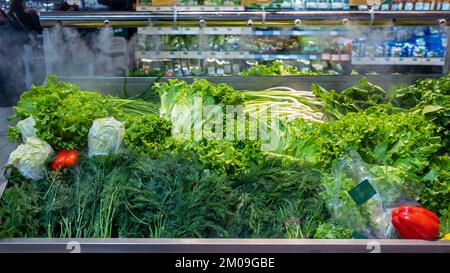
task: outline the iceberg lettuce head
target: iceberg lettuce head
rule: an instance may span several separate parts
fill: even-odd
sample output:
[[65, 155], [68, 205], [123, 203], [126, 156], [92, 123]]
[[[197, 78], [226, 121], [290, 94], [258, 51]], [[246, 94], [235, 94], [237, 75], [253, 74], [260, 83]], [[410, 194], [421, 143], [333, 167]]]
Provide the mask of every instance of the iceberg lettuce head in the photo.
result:
[[115, 154], [119, 152], [121, 148], [125, 133], [124, 123], [118, 121], [111, 117], [106, 118], [96, 119], [90, 129], [88, 137], [89, 157], [98, 156], [103, 156], [111, 154]]
[[35, 137], [28, 137], [26, 144], [19, 145], [17, 149], [11, 153], [8, 161], [7, 166], [14, 166], [19, 172], [22, 175], [26, 178], [31, 179], [36, 181], [43, 178], [46, 167], [46, 163], [48, 159], [52, 156], [53, 150], [51, 146], [46, 142]]

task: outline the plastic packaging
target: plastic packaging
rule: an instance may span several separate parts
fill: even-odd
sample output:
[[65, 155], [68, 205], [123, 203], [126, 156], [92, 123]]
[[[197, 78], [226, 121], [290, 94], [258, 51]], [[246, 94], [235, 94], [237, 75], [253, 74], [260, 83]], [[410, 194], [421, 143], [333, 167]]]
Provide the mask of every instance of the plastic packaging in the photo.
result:
[[89, 151], [88, 153], [89, 157], [98, 156], [103, 156], [111, 154], [115, 154], [119, 152], [121, 148], [125, 132], [124, 124], [118, 121], [111, 117], [107, 118], [96, 119], [93, 124], [89, 131], [88, 139], [88, 143]]
[[352, 150], [347, 149], [333, 167], [331, 176], [324, 180], [325, 191], [322, 194], [327, 204], [328, 209], [334, 222], [340, 226], [353, 230], [353, 238], [393, 238], [397, 236], [390, 220], [391, 209], [409, 198], [402, 195], [402, 181], [398, 181], [398, 176], [389, 176], [388, 174], [395, 171], [395, 168], [384, 166], [373, 166], [365, 163], [361, 158], [359, 154]]

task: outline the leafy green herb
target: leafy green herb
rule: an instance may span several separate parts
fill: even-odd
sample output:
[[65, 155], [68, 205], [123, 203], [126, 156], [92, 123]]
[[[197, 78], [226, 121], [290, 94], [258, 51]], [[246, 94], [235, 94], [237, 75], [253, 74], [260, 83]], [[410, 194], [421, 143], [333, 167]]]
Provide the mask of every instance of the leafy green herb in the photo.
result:
[[128, 117], [125, 124], [126, 132], [124, 140], [125, 145], [137, 152], [143, 154], [149, 154], [167, 149], [170, 144], [171, 128], [171, 122], [149, 113], [149, 115]]
[[[15, 115], [11, 119], [17, 118], [24, 119], [32, 116], [36, 121], [37, 136], [41, 139], [48, 142], [55, 150], [68, 149], [80, 149], [87, 145], [87, 136], [94, 119], [112, 116], [122, 121], [126, 115], [138, 115], [150, 113], [158, 113], [158, 107], [153, 104], [138, 100], [131, 100], [121, 99], [109, 96], [103, 96], [99, 93], [95, 92], [87, 92], [81, 91], [78, 87], [73, 84], [61, 82], [57, 82], [56, 77], [49, 77], [46, 84], [41, 86], [33, 86], [31, 91], [23, 93], [17, 106], [14, 107]], [[11, 141], [20, 141], [19, 132], [13, 125], [9, 130], [8, 136]]]
[[246, 71], [242, 71], [242, 76], [285, 76], [292, 75], [290, 76], [311, 75], [328, 75], [327, 73], [321, 72], [302, 72], [298, 71], [296, 67], [287, 67], [282, 61], [276, 60], [267, 65], [260, 64], [252, 66]]

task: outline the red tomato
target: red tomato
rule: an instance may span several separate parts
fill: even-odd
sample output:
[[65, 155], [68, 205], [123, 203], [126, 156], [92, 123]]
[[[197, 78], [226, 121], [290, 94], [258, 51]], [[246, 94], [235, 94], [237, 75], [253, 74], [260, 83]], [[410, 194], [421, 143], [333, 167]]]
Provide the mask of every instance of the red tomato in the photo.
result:
[[69, 167], [73, 167], [77, 164], [79, 156], [79, 151], [77, 150], [62, 150], [57, 153], [53, 161], [50, 165], [50, 169], [54, 171], [62, 169]]

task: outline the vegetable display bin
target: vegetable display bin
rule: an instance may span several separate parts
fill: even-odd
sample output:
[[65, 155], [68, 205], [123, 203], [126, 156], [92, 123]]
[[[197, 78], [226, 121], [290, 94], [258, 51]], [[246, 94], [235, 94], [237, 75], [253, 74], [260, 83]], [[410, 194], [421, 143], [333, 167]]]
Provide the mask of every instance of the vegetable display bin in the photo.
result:
[[[304, 253], [316, 253], [325, 252], [329, 253], [348, 252], [373, 253], [410, 252], [440, 252], [450, 253], [450, 241], [395, 240], [359, 239], [340, 240], [304, 239], [194, 239], [187, 238], [171, 239], [151, 239], [117, 238], [106, 239], [72, 238], [68, 239], [56, 238], [14, 238], [0, 240], [0, 252], [84, 252], [135, 252], [168, 253], [172, 252], [183, 253]], [[226, 83], [237, 89], [244, 90], [260, 90], [282, 85], [301, 90], [309, 90], [311, 84], [316, 83], [328, 89], [334, 89], [338, 91], [351, 86], [361, 77], [359, 76], [293, 76], [289, 77], [211, 77], [206, 79], [213, 83]], [[112, 78], [98, 77], [86, 78], [78, 77], [68, 78], [60, 77], [58, 80], [75, 83], [85, 90], [99, 91], [105, 94], [117, 96], [121, 95], [132, 96], [146, 89], [157, 78]], [[393, 75], [391, 76], [365, 76], [369, 81], [386, 89], [393, 84], [410, 84], [421, 78], [437, 78], [441, 75]], [[7, 181], [0, 176], [0, 197], [7, 185]], [[1, 154], [0, 162], [4, 163], [8, 156]], [[195, 78], [180, 78], [191, 82]]]

